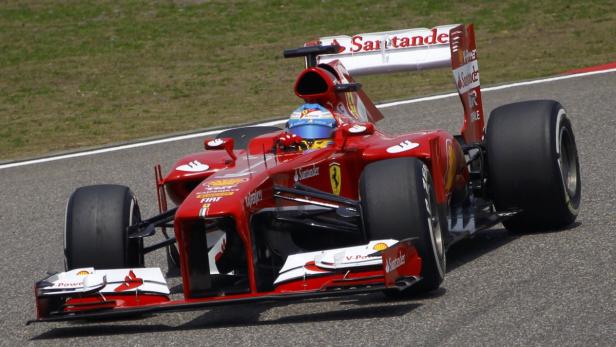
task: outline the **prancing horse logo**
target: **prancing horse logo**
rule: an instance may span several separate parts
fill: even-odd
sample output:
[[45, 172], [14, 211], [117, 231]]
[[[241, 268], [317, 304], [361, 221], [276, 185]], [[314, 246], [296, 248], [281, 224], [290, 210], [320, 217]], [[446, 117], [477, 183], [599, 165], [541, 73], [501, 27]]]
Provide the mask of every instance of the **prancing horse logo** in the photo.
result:
[[337, 163], [331, 163], [329, 167], [329, 173], [332, 190], [333, 194], [338, 195], [340, 194], [341, 186], [341, 169], [339, 164]]

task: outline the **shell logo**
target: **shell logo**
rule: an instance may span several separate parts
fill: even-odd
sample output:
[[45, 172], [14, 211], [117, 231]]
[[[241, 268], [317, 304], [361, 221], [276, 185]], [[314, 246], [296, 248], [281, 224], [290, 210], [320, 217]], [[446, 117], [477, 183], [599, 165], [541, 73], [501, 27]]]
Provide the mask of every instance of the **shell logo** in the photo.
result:
[[379, 242], [373, 246], [373, 250], [378, 251], [382, 251], [388, 248], [388, 245], [382, 242]]
[[84, 270], [80, 271], [76, 274], [79, 276], [85, 276], [91, 274], [88, 271]]

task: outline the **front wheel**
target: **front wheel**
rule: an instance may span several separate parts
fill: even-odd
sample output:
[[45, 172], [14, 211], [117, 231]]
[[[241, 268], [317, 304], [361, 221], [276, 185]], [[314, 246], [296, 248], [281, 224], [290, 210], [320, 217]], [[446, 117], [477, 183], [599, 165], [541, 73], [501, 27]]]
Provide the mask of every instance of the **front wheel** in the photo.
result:
[[129, 239], [127, 227], [139, 222], [141, 219], [139, 207], [133, 194], [128, 187], [117, 185], [94, 185], [79, 188], [71, 195], [67, 205], [65, 235], [65, 257], [67, 270], [84, 267], [92, 267], [102, 269], [137, 267], [142, 267], [144, 263], [143, 254], [143, 239]]
[[[432, 180], [431, 173], [426, 164], [415, 158], [399, 158], [375, 162], [365, 167], [360, 179], [360, 191], [362, 210], [366, 231], [370, 240], [385, 239], [393, 238], [399, 240], [410, 238], [416, 238], [413, 242], [422, 260], [421, 282], [401, 293], [411, 294], [431, 291], [437, 289], [444, 279], [446, 267], [444, 237], [445, 225], [439, 217]], [[395, 296], [395, 292], [386, 292]]]

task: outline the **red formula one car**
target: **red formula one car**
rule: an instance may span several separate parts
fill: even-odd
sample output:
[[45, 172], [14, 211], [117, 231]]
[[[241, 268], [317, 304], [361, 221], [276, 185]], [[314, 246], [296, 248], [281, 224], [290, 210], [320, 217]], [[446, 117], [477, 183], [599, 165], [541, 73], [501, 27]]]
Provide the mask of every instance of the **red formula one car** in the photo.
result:
[[[284, 130], [273, 127], [246, 127], [224, 131], [213, 139], [205, 139], [205, 150], [180, 159], [164, 178], [159, 165], [156, 169], [160, 214], [143, 221], [130, 188], [116, 185], [101, 185], [78, 188], [70, 197], [67, 207], [65, 237], [66, 270], [36, 283], [37, 321], [48, 321], [121, 316], [160, 311], [185, 310], [230, 303], [303, 298], [380, 291], [396, 296], [438, 289], [446, 273], [445, 250], [459, 240], [498, 223], [514, 231], [565, 227], [575, 220], [580, 202], [581, 186], [577, 153], [571, 125], [562, 106], [556, 101], [532, 101], [509, 104], [493, 110], [485, 131], [473, 26], [451, 25], [436, 27], [323, 38], [284, 53], [285, 57], [305, 57], [306, 67], [295, 81], [295, 92], [304, 102], [291, 116]], [[436, 130], [388, 136], [374, 126], [383, 116], [351, 75], [432, 68], [451, 67], [463, 107], [463, 125], [459, 136]], [[182, 276], [182, 298], [173, 297], [160, 268], [145, 267], [144, 255], [156, 249], [166, 249], [170, 274], [175, 269]], [[165, 239], [145, 247], [143, 240], [159, 231]], [[167, 208], [167, 198], [177, 207]]]

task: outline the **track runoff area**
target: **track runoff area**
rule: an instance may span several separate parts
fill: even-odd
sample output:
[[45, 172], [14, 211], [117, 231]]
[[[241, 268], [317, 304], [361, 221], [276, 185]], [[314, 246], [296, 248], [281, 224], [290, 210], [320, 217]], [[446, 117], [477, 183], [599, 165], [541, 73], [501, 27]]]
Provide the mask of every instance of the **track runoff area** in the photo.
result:
[[[97, 149], [52, 156], [35, 159], [11, 162], [0, 165], [0, 170], [10, 168], [30, 165], [85, 156], [90, 156], [105, 153], [147, 146], [213, 135], [228, 129], [228, 128], [219, 129], [189, 134], [127, 144], [107, 147]], [[537, 84], [546, 83], [562, 80], [612, 72], [616, 72], [616, 62], [606, 64], [567, 72], [563, 75], [552, 77], [520, 82], [505, 84], [480, 89], [483, 93], [487, 92], [520, 87]], [[375, 107], [382, 109], [408, 104], [417, 103], [453, 97], [458, 97], [458, 92], [449, 93], [379, 104]], [[257, 126], [270, 126], [284, 124], [287, 118], [272, 121], [254, 124]]]

